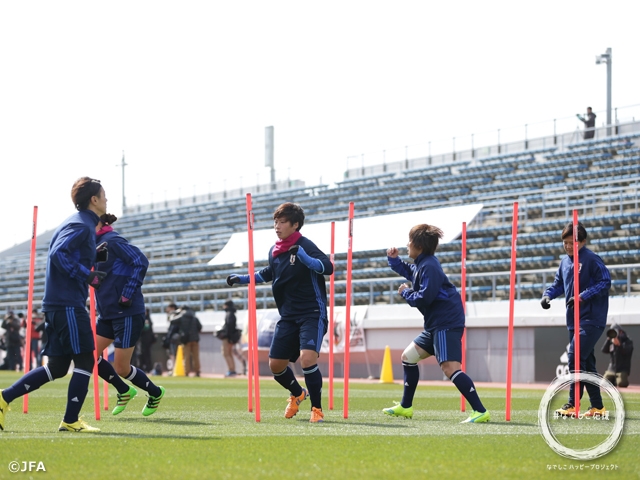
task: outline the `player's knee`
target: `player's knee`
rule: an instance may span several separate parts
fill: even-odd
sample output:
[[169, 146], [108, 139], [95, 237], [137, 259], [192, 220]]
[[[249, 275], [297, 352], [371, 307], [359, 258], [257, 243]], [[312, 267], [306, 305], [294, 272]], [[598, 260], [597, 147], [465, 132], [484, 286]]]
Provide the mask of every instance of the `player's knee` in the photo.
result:
[[441, 364], [441, 368], [443, 372], [446, 376], [447, 378], [451, 379], [452, 375], [459, 369], [456, 369], [445, 363]]
[[447, 377], [447, 378], [451, 379], [454, 374], [462, 368], [461, 363], [456, 361], [445, 361], [440, 365], [443, 372]]
[[64, 377], [68, 372], [71, 360], [70, 358], [64, 357], [59, 357], [50, 357], [48, 362], [46, 366], [51, 376], [52, 380]]
[[307, 368], [317, 364], [319, 355], [317, 351], [304, 349], [300, 351], [300, 364], [302, 368]]
[[91, 373], [93, 371], [94, 363], [95, 363], [94, 356], [92, 352], [86, 352], [88, 353], [83, 353], [75, 355], [73, 357], [75, 368]]
[[277, 359], [269, 359], [269, 365], [270, 369], [273, 374], [278, 374], [282, 373], [286, 369], [288, 365], [288, 361], [285, 361]]
[[413, 364], [417, 364], [421, 359], [420, 354], [413, 343], [407, 347], [403, 352], [401, 358], [404, 363]]
[[118, 364], [114, 365], [114, 369], [119, 376], [125, 378], [131, 373], [131, 366], [130, 364], [124, 365], [116, 365]]

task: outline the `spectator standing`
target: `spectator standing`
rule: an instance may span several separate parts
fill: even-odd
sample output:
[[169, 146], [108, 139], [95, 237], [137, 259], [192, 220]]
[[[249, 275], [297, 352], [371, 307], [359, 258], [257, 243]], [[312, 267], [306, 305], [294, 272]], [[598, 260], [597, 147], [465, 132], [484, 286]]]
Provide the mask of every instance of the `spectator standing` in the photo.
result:
[[42, 364], [42, 345], [44, 344], [44, 340], [42, 338], [42, 332], [44, 329], [44, 319], [39, 315], [38, 311], [35, 307], [32, 311], [32, 319], [31, 342], [31, 347], [32, 355], [34, 355], [36, 364], [35, 367], [36, 368]]
[[592, 107], [587, 107], [587, 112], [585, 116], [577, 114], [577, 118], [585, 124], [585, 130], [583, 136], [584, 140], [588, 140], [594, 138], [595, 132], [595, 123], [596, 115], [592, 111]]
[[5, 340], [6, 350], [5, 363], [6, 369], [11, 371], [22, 370], [22, 366], [21, 349], [24, 344], [24, 338], [20, 335], [21, 325], [20, 320], [10, 311], [5, 316], [1, 325], [5, 330]]
[[236, 309], [233, 300], [227, 300], [224, 304], [224, 310], [226, 311], [224, 327], [217, 332], [217, 336], [222, 342], [222, 350], [223, 356], [227, 364], [228, 370], [225, 376], [229, 377], [236, 376], [237, 374], [235, 367], [234, 353], [235, 345], [239, 343], [241, 336], [241, 330], [237, 329], [237, 322], [235, 313]]
[[173, 313], [172, 320], [178, 322], [180, 338], [180, 342], [183, 346], [184, 371], [187, 376], [193, 371], [197, 378], [200, 376], [200, 367], [199, 348], [200, 334], [202, 326], [199, 320], [195, 315], [193, 310], [189, 306], [184, 306]]
[[178, 309], [177, 304], [171, 303], [165, 308], [165, 312], [167, 315], [167, 320], [169, 324], [166, 334], [163, 341], [163, 347], [169, 351], [169, 358], [167, 368], [170, 375], [175, 367], [175, 363], [177, 348], [180, 343], [180, 335], [179, 331], [180, 321], [174, 318], [174, 314]]

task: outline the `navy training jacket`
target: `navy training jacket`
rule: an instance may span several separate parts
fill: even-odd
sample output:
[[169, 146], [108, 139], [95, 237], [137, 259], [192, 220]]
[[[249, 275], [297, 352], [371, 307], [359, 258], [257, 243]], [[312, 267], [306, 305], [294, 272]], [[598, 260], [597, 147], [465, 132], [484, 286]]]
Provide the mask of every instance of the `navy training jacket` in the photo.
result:
[[[108, 274], [103, 280], [101, 286], [96, 292], [96, 306], [101, 320], [110, 320], [145, 313], [145, 306], [141, 288], [149, 265], [149, 261], [139, 248], [131, 244], [123, 237], [113, 230], [97, 237], [97, 244], [107, 241], [108, 258], [106, 262], [98, 263], [97, 269]], [[132, 305], [128, 307], [121, 307], [118, 302], [122, 296], [132, 300]]]
[[321, 274], [311, 270], [303, 264], [297, 256], [285, 252], [273, 258], [272, 254], [273, 246], [269, 252], [269, 265], [258, 272], [259, 280], [266, 282], [272, 281], [272, 291], [281, 319], [295, 319], [307, 317], [317, 317], [326, 320], [327, 316], [326, 308], [327, 304], [326, 288], [324, 275], [331, 275], [333, 271], [333, 265], [327, 256], [310, 240], [302, 235], [295, 244], [302, 247], [309, 256], [318, 260], [322, 263], [324, 270]]
[[[579, 277], [580, 296], [582, 300], [580, 304], [580, 325], [606, 326], [607, 321], [609, 292], [611, 281], [610, 273], [601, 258], [588, 248], [584, 247], [579, 250], [578, 255], [580, 264]], [[546, 289], [543, 295], [553, 299], [565, 294], [566, 301], [574, 296], [574, 279], [573, 258], [567, 255], [562, 259], [552, 285]], [[574, 330], [574, 309], [567, 308], [566, 315], [567, 326], [570, 331]]]
[[50, 311], [63, 310], [67, 307], [78, 307], [85, 308], [88, 296], [88, 288], [87, 280], [96, 258], [95, 228], [100, 218], [90, 210], [82, 210], [75, 213], [68, 218], [56, 229], [51, 240], [48, 253], [44, 296], [42, 304], [42, 311]]
[[417, 308], [424, 317], [424, 330], [436, 328], [440, 329], [451, 328], [463, 328], [465, 324], [465, 316], [460, 295], [454, 285], [450, 283], [437, 258], [433, 255], [420, 254], [415, 260], [415, 264], [410, 264], [398, 258], [387, 257], [388, 263], [391, 269], [403, 277], [412, 282], [412, 287], [403, 291], [402, 296], [410, 306]]

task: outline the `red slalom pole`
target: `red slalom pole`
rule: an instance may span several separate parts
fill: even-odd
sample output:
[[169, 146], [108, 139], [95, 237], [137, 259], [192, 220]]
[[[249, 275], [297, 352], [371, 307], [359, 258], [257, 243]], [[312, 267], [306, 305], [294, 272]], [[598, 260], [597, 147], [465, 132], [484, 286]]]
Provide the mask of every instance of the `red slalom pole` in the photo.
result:
[[[109, 385], [107, 381], [103, 379], [103, 407], [106, 412], [109, 409], [108, 404], [109, 389]], [[105, 349], [102, 354], [103, 360], [104, 361], [108, 361], [108, 351], [109, 350]]]
[[334, 260], [335, 244], [335, 222], [331, 221], [331, 228], [330, 253], [330, 260], [334, 268], [334, 271], [330, 277], [329, 322], [329, 409], [333, 411], [334, 401], [333, 395], [334, 393], [334, 343], [335, 339], [334, 330], [334, 315], [335, 293], [335, 264]]
[[97, 358], [98, 360], [96, 325], [96, 306], [94, 289], [89, 287], [90, 309], [90, 317], [93, 334], [95, 348], [94, 349], [94, 358], [95, 360], [93, 370], [93, 381], [94, 401], [95, 419], [100, 420], [100, 405], [99, 386], [98, 365]]
[[343, 413], [344, 419], [348, 418], [348, 398], [349, 376], [350, 354], [350, 315], [352, 280], [352, 260], [353, 236], [354, 202], [349, 202], [349, 209], [348, 232], [347, 276], [346, 281], [346, 303], [345, 326], [344, 361], [344, 388]]
[[[578, 419], [580, 411], [580, 384], [579, 380], [580, 364], [580, 305], [579, 296], [580, 292], [579, 283], [580, 263], [579, 263], [578, 218], [578, 210], [573, 210], [573, 251], [574, 283], [573, 293], [574, 301], [574, 353], [575, 387], [574, 393], [575, 409], [575, 415]], [[574, 267], [578, 264], [578, 268]]]
[[253, 348], [253, 370], [255, 389], [255, 405], [256, 403], [255, 418], [256, 422], [260, 422], [260, 400], [259, 377], [258, 337], [257, 332], [256, 295], [256, 288], [254, 271], [255, 267], [253, 249], [253, 231], [254, 223], [251, 194], [246, 193], [248, 238], [249, 254], [249, 277], [250, 281], [249, 286], [249, 319], [250, 327], [249, 331], [250, 337], [253, 336], [253, 341], [249, 343], [249, 348]]
[[[26, 333], [24, 363], [24, 373], [26, 374], [30, 371], [31, 363], [31, 339], [33, 320], [32, 316], [33, 302], [33, 297], [35, 270], [36, 244], [37, 218], [38, 206], [34, 206], [32, 229], [31, 249], [30, 260], [30, 267], [28, 293], [27, 320], [26, 329]], [[23, 395], [23, 413], [28, 413], [28, 394]]]
[[[248, 390], [248, 411], [253, 413], [253, 353], [252, 346], [253, 338], [251, 330], [252, 328], [250, 319], [248, 314], [247, 316], [248, 334], [247, 366]], [[249, 313], [250, 307], [250, 301], [248, 298], [248, 304], [247, 308]]]
[[[461, 295], [463, 310], [466, 318], [466, 239], [467, 235], [466, 226], [466, 222], [462, 222], [462, 233], [461, 238], [462, 242], [461, 253]], [[464, 327], [462, 339], [462, 357], [461, 368], [464, 373], [466, 370], [466, 326]], [[461, 402], [460, 403], [461, 412], [465, 412], [466, 408], [466, 399], [462, 394], [460, 397]]]
[[[253, 332], [252, 334], [253, 324], [251, 320], [252, 302], [250, 290], [247, 290], [247, 321], [248, 345], [247, 356], [248, 398], [248, 411], [253, 413], [253, 384], [254, 380], [253, 377], [254, 373], [253, 364], [254, 353], [253, 348]], [[247, 195], [246, 202], [247, 225], [248, 233], [250, 230], [250, 214], [251, 208], [249, 195]], [[255, 274], [249, 268], [248, 273], [250, 277]]]
[[513, 347], [514, 321], [515, 288], [516, 266], [516, 253], [517, 241], [518, 219], [518, 202], [514, 202], [513, 207], [512, 230], [511, 260], [510, 279], [509, 319], [508, 334], [507, 370], [506, 389], [506, 421], [511, 421], [511, 387], [512, 379]]

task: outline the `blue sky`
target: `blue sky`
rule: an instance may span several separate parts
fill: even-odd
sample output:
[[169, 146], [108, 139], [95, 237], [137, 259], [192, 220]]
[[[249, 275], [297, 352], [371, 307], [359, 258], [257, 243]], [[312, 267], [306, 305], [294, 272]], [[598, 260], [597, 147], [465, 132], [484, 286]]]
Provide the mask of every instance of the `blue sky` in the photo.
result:
[[69, 195], [73, 181], [84, 174], [103, 180], [112, 213], [121, 214], [121, 171], [118, 166], [124, 149], [127, 163], [126, 193], [129, 205], [266, 182], [270, 173], [264, 166], [264, 128], [275, 126], [275, 160], [278, 179], [299, 178], [311, 184], [341, 180], [349, 156], [362, 154], [373, 163], [385, 149], [389, 157], [422, 150], [429, 140], [435, 145], [451, 145], [451, 138], [494, 136], [496, 130], [523, 132], [523, 125], [562, 119], [573, 129], [579, 125], [574, 116], [590, 105], [599, 113], [606, 107], [606, 67], [594, 64], [596, 55], [613, 48], [613, 106], [639, 105], [636, 24], [640, 14], [640, 2], [624, 1], [606, 6], [601, 2], [541, 2], [329, 1], [312, 3], [289, 1], [195, 1], [185, 2], [151, 1], [97, 3], [76, 1], [0, 2], [0, 60], [3, 66], [0, 93], [0, 195], [6, 225], [0, 238], [0, 250], [30, 238], [33, 206], [39, 206], [39, 231], [53, 228], [74, 211]]

